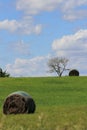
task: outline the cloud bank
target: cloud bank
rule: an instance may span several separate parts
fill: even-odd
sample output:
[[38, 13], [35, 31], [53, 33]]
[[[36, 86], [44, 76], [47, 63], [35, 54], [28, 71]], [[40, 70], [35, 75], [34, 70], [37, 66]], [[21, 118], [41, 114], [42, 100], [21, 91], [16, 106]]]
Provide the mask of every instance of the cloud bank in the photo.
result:
[[47, 12], [53, 11], [57, 9], [58, 9], [58, 11], [62, 12], [63, 18], [67, 20], [72, 21], [77, 19], [81, 19], [85, 17], [87, 17], [87, 10], [83, 10], [82, 7], [82, 6], [86, 6], [87, 5], [87, 1], [85, 0], [76, 0], [78, 1], [74, 0], [66, 0], [68, 1], [62, 0], [49, 0], [45, 1], [41, 0], [26, 0], [28, 1], [22, 0], [18, 0], [16, 6], [17, 10], [23, 11], [26, 15], [35, 15], [40, 13], [44, 11], [49, 11]]
[[52, 48], [56, 54], [57, 56], [61, 56], [66, 57], [70, 60], [70, 68], [77, 68], [85, 73], [86, 69], [87, 71], [87, 65], [86, 67], [87, 63], [87, 30], [80, 30], [74, 34], [70, 35], [64, 36], [62, 38], [54, 40], [52, 44]]
[[8, 64], [6, 65], [6, 69], [11, 75], [12, 76], [20, 77], [21, 76], [26, 76], [24, 77], [31, 76], [29, 77], [36, 76], [47, 76], [50, 74], [48, 73], [47, 72], [48, 68], [47, 70], [47, 61], [48, 57], [43, 57], [39, 56], [41, 57], [37, 57], [29, 59], [23, 59], [17, 58], [13, 64]]
[[[52, 50], [53, 50], [55, 55], [59, 57], [65, 57], [69, 59], [69, 62], [67, 68], [71, 69], [75, 69], [79, 70], [81, 75], [86, 75], [87, 69], [87, 31], [86, 29], [84, 30], [80, 30], [77, 32], [71, 35], [66, 35], [58, 39], [55, 39], [52, 44]], [[47, 60], [48, 62], [49, 57], [51, 57], [52, 54], [51, 54], [48, 56], [40, 56], [29, 59], [25, 59], [17, 58], [13, 64], [10, 64], [6, 65], [6, 70], [13, 76], [48, 76], [52, 74], [46, 72], [49, 70], [49, 69], [47, 65]], [[25, 45], [22, 43], [21, 43], [21, 44]]]
[[68, 1], [62, 0], [49, 0], [45, 1], [41, 0], [17, 0], [16, 3], [16, 4], [15, 8], [17, 12], [21, 11], [22, 12], [22, 16], [21, 20], [16, 19], [12, 19], [12, 20], [7, 19], [0, 21], [0, 30], [6, 30], [12, 33], [14, 32], [26, 35], [29, 35], [33, 33], [34, 34], [40, 34], [42, 30], [42, 23], [37, 24], [35, 25], [33, 21], [35, 15], [37, 15], [43, 12], [51, 12], [57, 10], [61, 13], [63, 19], [70, 21], [72, 21], [80, 19], [87, 18], [87, 9], [85, 9], [81, 8], [87, 6], [87, 0], [76, 0], [78, 1], [74, 0], [66, 0]]
[[37, 35], [41, 33], [42, 28], [41, 24], [35, 25], [35, 27], [32, 23], [31, 25], [31, 20], [23, 20], [19, 21], [15, 20], [9, 20], [7, 19], [3, 21], [0, 21], [0, 30], [6, 30], [10, 32], [10, 33], [14, 33], [14, 32], [25, 35], [29, 35], [33, 33], [37, 34]]

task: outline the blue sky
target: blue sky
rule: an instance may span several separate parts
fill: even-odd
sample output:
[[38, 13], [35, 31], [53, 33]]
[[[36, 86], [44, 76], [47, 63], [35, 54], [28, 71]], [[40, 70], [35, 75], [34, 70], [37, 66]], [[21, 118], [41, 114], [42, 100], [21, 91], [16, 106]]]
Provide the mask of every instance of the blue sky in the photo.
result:
[[47, 63], [48, 59], [55, 56], [61, 57], [65, 57], [69, 59], [68, 65], [67, 67], [71, 69], [75, 68], [75, 69], [79, 70], [81, 76], [82, 75], [87, 75], [87, 0], [49, 0], [45, 1], [41, 0], [13, 0], [15, 1], [7, 0], [1, 0], [0, 3], [0, 67], [9, 72], [11, 76], [50, 76], [53, 74], [47, 73], [48, 69]]

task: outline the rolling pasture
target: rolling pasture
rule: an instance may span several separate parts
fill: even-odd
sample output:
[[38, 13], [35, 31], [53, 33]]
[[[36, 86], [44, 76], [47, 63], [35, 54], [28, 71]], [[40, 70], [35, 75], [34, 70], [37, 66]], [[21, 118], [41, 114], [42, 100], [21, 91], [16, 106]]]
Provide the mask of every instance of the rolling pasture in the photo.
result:
[[[69, 77], [65, 76], [67, 77], [60, 77], [62, 78], [54, 77], [35, 77], [37, 78], [32, 77], [22, 78], [24, 77], [16, 78], [0, 78], [0, 130], [87, 130], [87, 78], [86, 76], [82, 77]], [[6, 97], [11, 93], [17, 91], [21, 91], [19, 90], [29, 93], [33, 98], [36, 104], [36, 110], [34, 114], [21, 114], [13, 115], [15, 114], [9, 115], [4, 115], [3, 112], [3, 104]]]

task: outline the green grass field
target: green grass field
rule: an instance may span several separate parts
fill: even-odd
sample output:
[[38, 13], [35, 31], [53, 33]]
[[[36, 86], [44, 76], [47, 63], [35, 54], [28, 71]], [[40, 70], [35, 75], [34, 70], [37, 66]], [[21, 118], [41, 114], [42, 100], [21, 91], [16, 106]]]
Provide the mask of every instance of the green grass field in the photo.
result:
[[[62, 78], [54, 77], [32, 78], [0, 78], [0, 130], [87, 130], [87, 77], [69, 77], [65, 76], [67, 77], [60, 77]], [[11, 115], [7, 115], [7, 116], [3, 114], [3, 104], [6, 97], [11, 93], [19, 90], [24, 91], [25, 91], [31, 95], [35, 101], [36, 105], [36, 110], [34, 114], [27, 114]]]

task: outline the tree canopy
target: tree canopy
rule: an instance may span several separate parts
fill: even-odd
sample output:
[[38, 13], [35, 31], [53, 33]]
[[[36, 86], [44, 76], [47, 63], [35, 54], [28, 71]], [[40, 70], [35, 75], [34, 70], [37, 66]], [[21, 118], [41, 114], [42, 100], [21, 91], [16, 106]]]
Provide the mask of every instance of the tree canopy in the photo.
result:
[[2, 70], [2, 68], [0, 68], [0, 77], [9, 77], [11, 75], [7, 73], [7, 72]]

